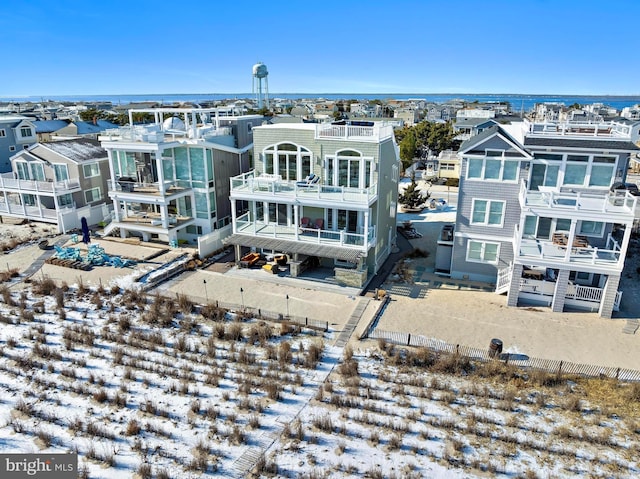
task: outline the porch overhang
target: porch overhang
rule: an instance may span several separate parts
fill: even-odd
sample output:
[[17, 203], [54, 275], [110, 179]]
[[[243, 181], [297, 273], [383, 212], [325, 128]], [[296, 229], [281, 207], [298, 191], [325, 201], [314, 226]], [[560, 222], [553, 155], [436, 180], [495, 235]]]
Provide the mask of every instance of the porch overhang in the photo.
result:
[[224, 244], [252, 247], [290, 253], [295, 253], [326, 258], [332, 258], [353, 263], [358, 263], [359, 259], [364, 256], [364, 252], [358, 249], [345, 247], [294, 241], [240, 234], [236, 233], [223, 240]]

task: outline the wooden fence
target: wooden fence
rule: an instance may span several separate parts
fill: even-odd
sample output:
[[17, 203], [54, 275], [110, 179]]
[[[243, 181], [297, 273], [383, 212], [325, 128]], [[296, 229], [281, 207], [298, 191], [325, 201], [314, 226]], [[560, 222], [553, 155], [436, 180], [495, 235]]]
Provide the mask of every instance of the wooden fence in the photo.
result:
[[328, 330], [328, 321], [320, 321], [293, 315], [283, 315], [282, 313], [270, 311], [258, 308], [249, 307], [241, 305], [219, 301], [215, 301], [215, 305], [220, 308], [223, 308], [236, 313], [247, 314], [251, 315], [259, 319], [261, 318], [267, 320], [285, 322], [316, 330], [327, 332]]
[[394, 344], [415, 347], [424, 347], [435, 353], [459, 354], [475, 361], [486, 362], [497, 359], [525, 370], [540, 371], [561, 374], [600, 378], [611, 378], [628, 382], [640, 381], [640, 371], [620, 368], [572, 363], [567, 361], [532, 358], [521, 354], [503, 353], [495, 357], [491, 356], [489, 349], [482, 349], [461, 345], [456, 345], [419, 335], [413, 335], [409, 333], [386, 331], [375, 328], [367, 331], [366, 337], [373, 339], [379, 339]]

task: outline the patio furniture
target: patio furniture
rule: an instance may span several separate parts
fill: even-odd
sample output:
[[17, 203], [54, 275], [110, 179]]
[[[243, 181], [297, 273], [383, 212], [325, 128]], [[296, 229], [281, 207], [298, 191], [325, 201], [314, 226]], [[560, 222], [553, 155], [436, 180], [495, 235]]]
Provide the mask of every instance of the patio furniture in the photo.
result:
[[243, 256], [240, 261], [240, 266], [246, 268], [253, 266], [260, 258], [260, 253], [255, 252], [251, 252]]
[[315, 220], [314, 225], [316, 225], [311, 227], [314, 227], [321, 230], [324, 228], [324, 220], [323, 218], [319, 218]]
[[320, 179], [320, 177], [312, 173], [311, 174], [307, 176], [304, 180], [300, 181], [297, 181], [296, 184], [298, 187], [302, 187], [304, 188], [309, 187], [318, 183]]
[[308, 228], [310, 224], [311, 221], [310, 218], [306, 217], [302, 217], [300, 223], [300, 227], [303, 228]]

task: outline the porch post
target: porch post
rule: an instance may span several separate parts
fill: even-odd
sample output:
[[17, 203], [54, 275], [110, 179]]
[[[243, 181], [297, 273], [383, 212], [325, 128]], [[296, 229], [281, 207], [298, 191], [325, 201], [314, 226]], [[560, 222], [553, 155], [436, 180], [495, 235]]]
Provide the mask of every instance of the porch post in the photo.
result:
[[632, 224], [625, 224], [624, 236], [620, 245], [620, 257], [618, 261], [621, 265], [623, 264], [626, 256], [630, 238], [632, 231]]
[[295, 240], [298, 241], [299, 237], [299, 223], [300, 225], [299, 216], [299, 209], [300, 205], [295, 204], [293, 205], [292, 205], [294, 216], [294, 228]]
[[562, 312], [564, 309], [565, 300], [568, 287], [569, 276], [570, 270], [560, 270], [557, 277], [555, 289], [551, 307], [553, 312]]
[[236, 214], [237, 216], [236, 207], [236, 201], [233, 199], [231, 199], [231, 203], [232, 221], [232, 231], [234, 235], [237, 231], [236, 222]]
[[565, 261], [570, 261], [570, 258], [577, 227], [577, 222], [576, 218], [571, 220], [570, 230], [568, 236], [566, 247], [565, 257]]
[[518, 299], [520, 287], [520, 283], [522, 275], [523, 269], [523, 264], [514, 264], [512, 271], [509, 288], [507, 294], [507, 306], [516, 307], [518, 303]]
[[612, 316], [613, 308], [620, 280], [620, 276], [608, 275], [606, 284], [603, 289], [599, 310], [599, 315], [604, 318], [610, 319]]

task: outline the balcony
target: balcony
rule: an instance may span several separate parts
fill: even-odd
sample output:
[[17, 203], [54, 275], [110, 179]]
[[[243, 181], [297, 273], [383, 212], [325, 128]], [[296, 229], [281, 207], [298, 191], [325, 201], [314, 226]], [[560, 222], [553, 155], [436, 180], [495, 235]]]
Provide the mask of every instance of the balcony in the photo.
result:
[[12, 173], [0, 174], [0, 190], [15, 192], [28, 192], [34, 195], [38, 193], [49, 196], [54, 196], [81, 191], [79, 180], [51, 181], [40, 181], [15, 179]]
[[368, 230], [368, 238], [363, 234], [350, 233], [343, 231], [338, 231], [308, 228], [304, 228], [250, 220], [249, 211], [236, 219], [234, 233], [253, 236], [324, 245], [333, 246], [338, 246], [362, 250], [366, 252], [370, 246], [374, 244], [376, 240], [375, 235], [375, 227], [371, 226]]
[[[35, 206], [30, 206], [9, 202], [4, 199], [4, 197], [0, 196], [0, 215], [27, 219], [51, 223], [58, 223], [58, 213], [55, 209]], [[64, 214], [74, 210], [70, 208], [61, 208], [59, 213]]]
[[167, 234], [195, 223], [194, 218], [189, 216], [173, 215], [168, 215], [163, 223], [161, 215], [157, 213], [143, 213], [141, 212], [121, 217], [119, 222], [114, 220], [115, 216], [112, 212], [112, 221], [108, 227], [109, 232], [116, 227], [118, 228], [130, 231], [142, 231], [147, 233], [160, 234]]
[[568, 264], [577, 267], [593, 266], [612, 270], [621, 271], [624, 263], [624, 257], [622, 257], [620, 244], [609, 234], [605, 248], [594, 247], [589, 245], [583, 246], [575, 246], [569, 247], [550, 240], [528, 239], [521, 239], [516, 249], [516, 259], [518, 263], [527, 262], [540, 266], [567, 268]]
[[138, 182], [135, 178], [121, 177], [116, 181], [110, 181], [109, 197], [117, 196], [122, 199], [138, 199], [143, 202], [143, 198], [155, 198], [162, 197], [164, 198], [181, 196], [187, 194], [191, 191], [190, 185], [188, 181], [165, 181], [162, 190], [160, 182]]
[[568, 192], [546, 187], [539, 187], [540, 191], [527, 190], [526, 182], [522, 181], [520, 185], [519, 198], [520, 205], [523, 210], [547, 210], [547, 214], [553, 214], [550, 210], [560, 213], [577, 212], [575, 213], [616, 215], [620, 221], [632, 221], [635, 213], [637, 197], [632, 196], [627, 190], [617, 190], [605, 193], [589, 192]]
[[231, 197], [237, 199], [251, 200], [256, 199], [271, 199], [275, 201], [280, 200], [286, 202], [298, 201], [313, 204], [330, 202], [337, 204], [343, 204], [347, 203], [353, 205], [369, 206], [377, 200], [377, 190], [375, 185], [368, 188], [351, 188], [339, 186], [328, 186], [320, 184], [308, 185], [301, 182], [283, 180], [280, 175], [271, 175], [265, 174], [259, 175], [254, 171], [231, 178]]
[[342, 125], [323, 123], [316, 126], [315, 139], [326, 139], [349, 140], [371, 142], [378, 142], [393, 136], [393, 127], [390, 125], [375, 125], [370, 126], [350, 125]]
[[583, 137], [614, 138], [630, 139], [631, 129], [629, 126], [616, 122], [566, 122], [559, 123], [553, 122], [546, 122], [544, 123], [530, 123], [528, 126], [528, 134], [538, 136], [560, 136]]
[[166, 142], [171, 142], [186, 139], [207, 139], [215, 137], [232, 135], [232, 131], [231, 127], [217, 127], [211, 124], [205, 124], [186, 130], [164, 129], [162, 124], [153, 124], [151, 125], [137, 125], [105, 130], [100, 136], [100, 141], [118, 141], [129, 142], [152, 143], [156, 144]]

